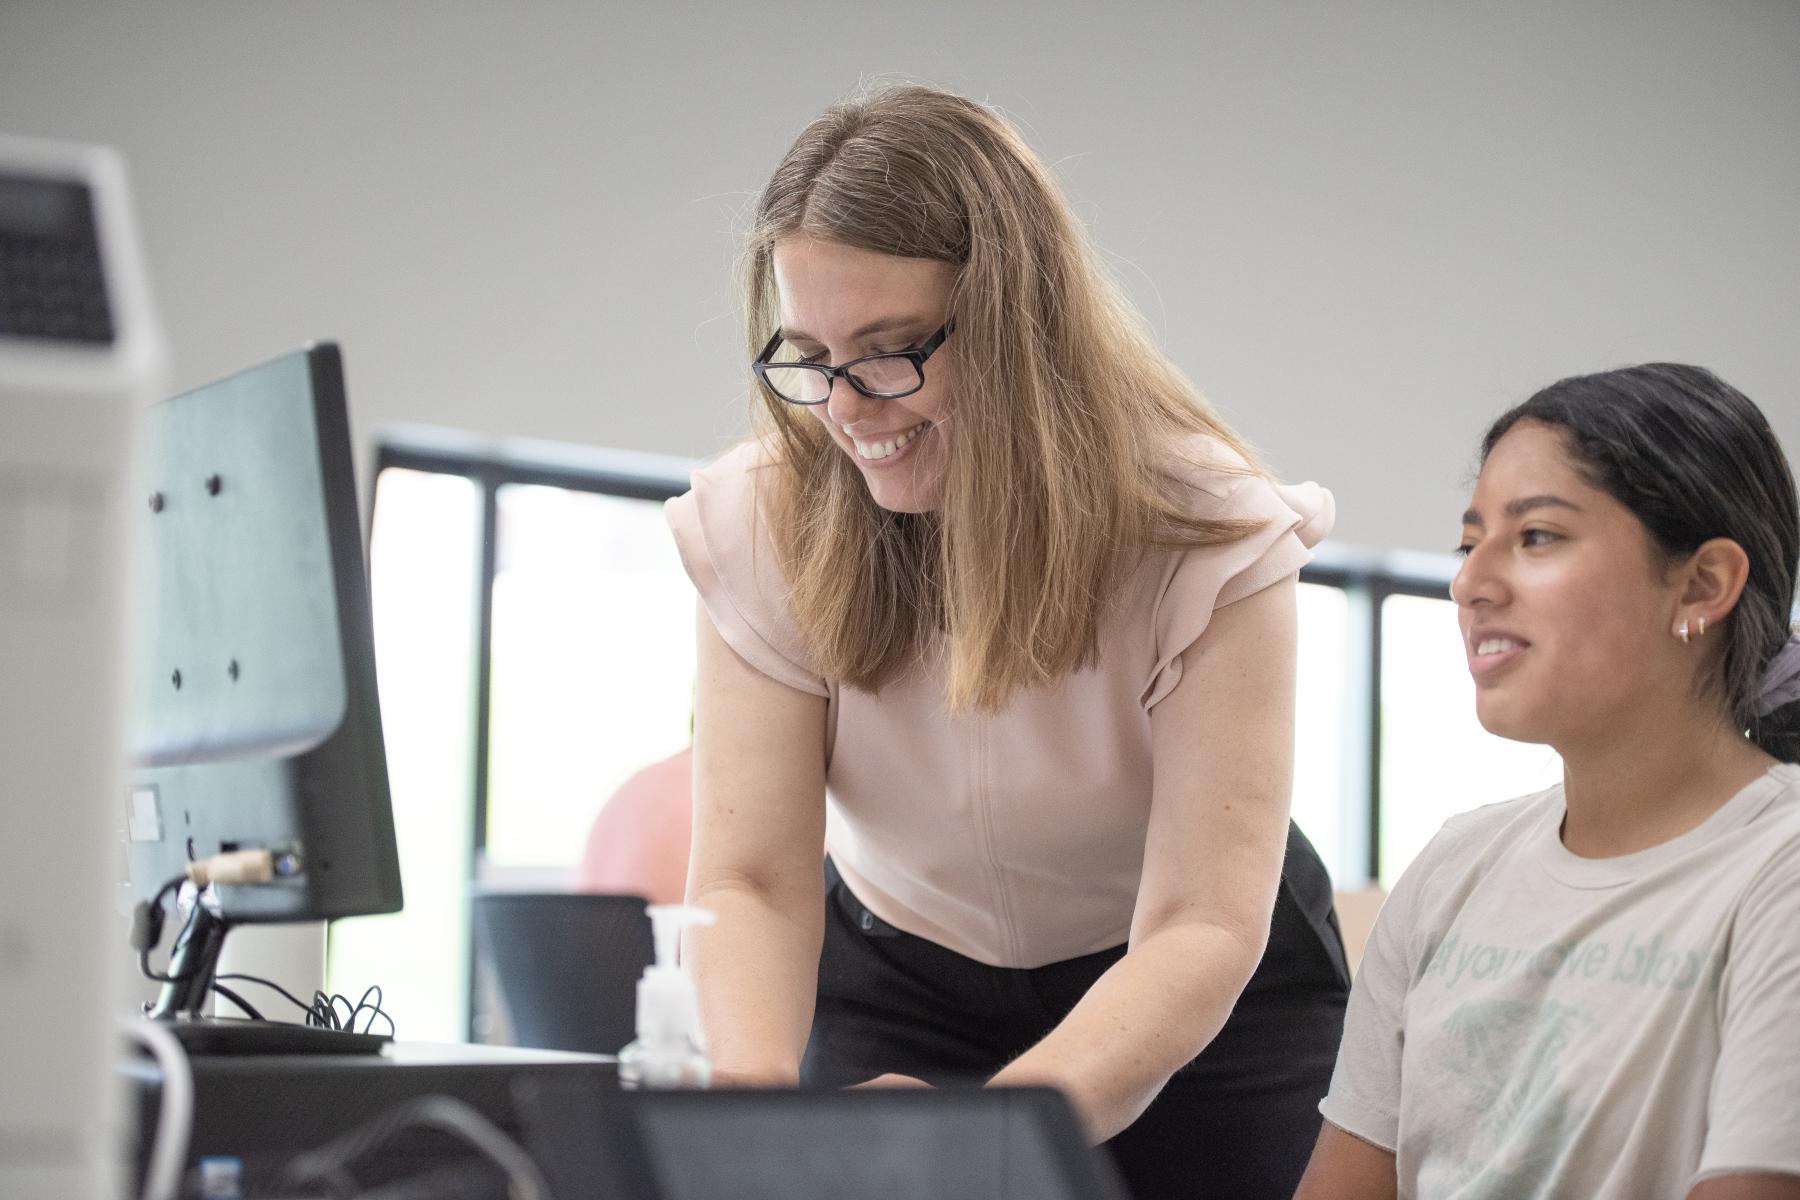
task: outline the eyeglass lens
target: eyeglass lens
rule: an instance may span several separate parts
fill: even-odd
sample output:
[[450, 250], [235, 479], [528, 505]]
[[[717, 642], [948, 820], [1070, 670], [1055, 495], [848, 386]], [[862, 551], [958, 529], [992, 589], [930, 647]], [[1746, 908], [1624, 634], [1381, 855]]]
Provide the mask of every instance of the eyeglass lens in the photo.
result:
[[[922, 373], [912, 359], [898, 355], [872, 357], [857, 364], [846, 373], [860, 391], [877, 396], [899, 396], [918, 390], [923, 385]], [[800, 403], [821, 403], [828, 397], [831, 379], [826, 371], [809, 366], [771, 363], [763, 370], [764, 377], [770, 387], [785, 399]]]

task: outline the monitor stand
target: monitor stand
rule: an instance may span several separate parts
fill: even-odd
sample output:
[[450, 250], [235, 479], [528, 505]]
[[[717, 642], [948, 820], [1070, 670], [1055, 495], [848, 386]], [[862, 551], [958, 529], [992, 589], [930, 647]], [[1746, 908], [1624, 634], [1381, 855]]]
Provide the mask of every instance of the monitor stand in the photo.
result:
[[241, 1054], [377, 1054], [392, 1041], [390, 1036], [272, 1021], [206, 1016], [204, 1012], [218, 966], [219, 955], [230, 926], [203, 902], [197, 902], [174, 948], [162, 991], [145, 1015], [162, 1023], [190, 1055]]

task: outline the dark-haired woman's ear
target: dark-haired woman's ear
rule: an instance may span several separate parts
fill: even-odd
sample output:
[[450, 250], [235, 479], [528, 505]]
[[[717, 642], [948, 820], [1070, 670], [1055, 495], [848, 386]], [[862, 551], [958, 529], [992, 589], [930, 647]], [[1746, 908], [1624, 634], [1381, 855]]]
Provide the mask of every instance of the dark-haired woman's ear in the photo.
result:
[[1750, 565], [1747, 554], [1739, 543], [1729, 538], [1713, 538], [1702, 544], [1679, 571], [1685, 576], [1676, 623], [1676, 635], [1684, 641], [1690, 640], [1685, 634], [1703, 637], [1709, 628], [1715, 627], [1735, 609], [1747, 583]]

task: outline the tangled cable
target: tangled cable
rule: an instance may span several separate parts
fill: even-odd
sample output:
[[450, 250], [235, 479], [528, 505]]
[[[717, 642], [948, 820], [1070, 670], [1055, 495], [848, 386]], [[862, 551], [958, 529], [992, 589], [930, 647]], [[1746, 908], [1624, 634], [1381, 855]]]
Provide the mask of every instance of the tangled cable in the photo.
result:
[[[377, 1018], [386, 1022], [388, 1036], [394, 1036], [395, 1025], [391, 1015], [382, 1008], [383, 991], [379, 985], [370, 985], [354, 1006], [344, 995], [315, 990], [311, 1004], [304, 1002], [276, 982], [247, 974], [236, 973], [216, 976], [212, 990], [228, 999], [253, 1019], [264, 1019], [260, 1013], [233, 990], [219, 985], [218, 980], [251, 982], [271, 989], [305, 1013], [307, 1027], [349, 1032], [372, 1033]], [[366, 1012], [368, 1016], [361, 1031], [356, 1028], [357, 1019]]]
[[[392, 1016], [382, 1008], [383, 991], [379, 985], [370, 985], [354, 1005], [344, 995], [315, 990], [311, 1003], [306, 1003], [274, 981], [246, 974], [216, 975], [209, 985], [211, 991], [230, 1002], [254, 1021], [268, 1019], [235, 989], [224, 986], [220, 981], [245, 981], [271, 989], [305, 1013], [306, 1027], [370, 1034], [378, 1017], [386, 1023], [388, 1037], [397, 1032]], [[140, 970], [147, 978], [164, 983], [185, 983], [188, 979], [157, 971], [150, 964], [150, 952], [159, 944], [166, 915], [163, 901], [180, 890], [181, 885], [191, 880], [191, 874], [183, 874], [166, 881], [149, 900], [135, 905], [130, 940], [139, 953]], [[365, 1011], [368, 1015], [361, 1031], [355, 1027]]]

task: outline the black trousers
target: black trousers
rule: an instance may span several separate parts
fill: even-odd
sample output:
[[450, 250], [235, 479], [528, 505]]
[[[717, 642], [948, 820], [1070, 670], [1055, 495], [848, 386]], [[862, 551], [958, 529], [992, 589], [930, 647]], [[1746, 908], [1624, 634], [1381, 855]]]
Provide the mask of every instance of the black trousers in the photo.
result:
[[[1221, 1032], [1197, 1058], [1178, 1071], [1139, 1120], [1106, 1144], [1136, 1200], [1207, 1198], [1290, 1200], [1321, 1126], [1317, 1106], [1327, 1090], [1341, 1032], [1350, 979], [1326, 873], [1312, 846], [1291, 824], [1286, 861], [1265, 955]], [[983, 1081], [1042, 1038], [1064, 1017], [1102, 973], [1123, 956], [1124, 946], [1034, 969], [994, 968], [894, 928], [862, 906], [827, 860], [826, 920], [815, 1017], [801, 1072], [804, 1084], [840, 1088], [892, 1071], [942, 1086]]]

